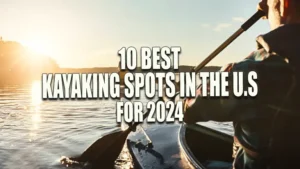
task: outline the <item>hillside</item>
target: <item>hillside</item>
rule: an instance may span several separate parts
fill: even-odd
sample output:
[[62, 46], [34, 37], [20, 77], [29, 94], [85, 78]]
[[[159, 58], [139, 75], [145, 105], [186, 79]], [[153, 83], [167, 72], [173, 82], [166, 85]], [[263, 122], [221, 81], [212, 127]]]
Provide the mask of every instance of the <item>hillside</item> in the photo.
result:
[[[55, 60], [48, 56], [41, 55], [33, 53], [21, 44], [17, 42], [13, 41], [4, 41], [0, 36], [0, 85], [11, 84], [19, 84], [30, 83], [34, 80], [41, 80], [41, 75], [44, 73], [107, 73], [118, 72], [118, 67], [106, 67], [84, 68], [62, 68], [57, 64]], [[165, 72], [188, 72], [194, 67], [190, 66], [183, 65], [179, 67], [179, 70], [168, 70]], [[201, 71], [216, 71], [221, 68], [213, 66], [206, 67]], [[133, 72], [148, 72], [146, 71], [142, 71], [139, 67]], [[154, 71], [157, 72], [162, 72], [160, 71]], [[155, 72], [150, 70], [148, 71]]]

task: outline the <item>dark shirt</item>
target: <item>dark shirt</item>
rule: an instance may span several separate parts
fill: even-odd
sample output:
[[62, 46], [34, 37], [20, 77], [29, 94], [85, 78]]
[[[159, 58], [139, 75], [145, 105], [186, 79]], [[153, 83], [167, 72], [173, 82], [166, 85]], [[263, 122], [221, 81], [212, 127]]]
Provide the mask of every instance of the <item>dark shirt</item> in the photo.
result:
[[[267, 164], [268, 149], [270, 145], [271, 134], [273, 133], [273, 120], [276, 116], [276, 112], [281, 108], [288, 107], [280, 111], [291, 111], [287, 105], [294, 102], [290, 96], [286, 96], [293, 83], [292, 73], [293, 67], [290, 62], [300, 64], [297, 58], [300, 58], [300, 25], [289, 25], [282, 26], [277, 29], [257, 38], [260, 49], [253, 52], [241, 62], [233, 63], [223, 67], [220, 71], [229, 71], [229, 98], [202, 97], [201, 92], [201, 85], [198, 89], [198, 96], [194, 99], [187, 99], [188, 106], [186, 110], [184, 120], [188, 123], [193, 123], [201, 121], [207, 121], [211, 120], [220, 122], [231, 121], [234, 123], [235, 136], [242, 146], [238, 153], [234, 162], [235, 169], [250, 169], [254, 168], [259, 169], [266, 168]], [[244, 72], [244, 79], [243, 83], [245, 87], [249, 87], [247, 75], [251, 71], [256, 71], [258, 75], [257, 83], [259, 87], [257, 97], [253, 98], [238, 98], [233, 95], [232, 88], [233, 81], [232, 78], [232, 72]], [[259, 153], [259, 158], [252, 157], [245, 149]], [[282, 104], [286, 102], [289, 104]]]

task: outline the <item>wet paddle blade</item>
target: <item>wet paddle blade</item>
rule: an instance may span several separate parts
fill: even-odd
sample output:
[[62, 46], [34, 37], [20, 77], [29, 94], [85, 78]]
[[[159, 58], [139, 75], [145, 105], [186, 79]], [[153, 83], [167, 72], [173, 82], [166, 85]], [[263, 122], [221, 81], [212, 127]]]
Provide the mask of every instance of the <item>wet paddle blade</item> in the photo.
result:
[[[72, 158], [76, 160], [76, 161], [83, 162], [90, 162], [94, 163], [94, 161], [98, 161], [100, 159], [98, 158], [104, 155], [104, 154], [107, 156], [116, 156], [116, 158], [112, 160], [116, 160], [121, 151], [120, 148], [118, 147], [123, 147], [124, 144], [127, 137], [130, 132], [130, 130], [126, 130], [124, 131], [120, 130], [116, 130], [114, 131], [109, 133], [99, 139], [90, 146], [77, 158]], [[120, 150], [118, 153], [118, 155], [113, 155], [115, 154], [110, 155], [110, 153], [117, 151], [113, 149], [117, 149]], [[118, 144], [122, 144], [120, 146], [116, 145]]]
[[114, 165], [116, 160], [120, 154], [126, 141], [127, 137], [131, 130], [127, 129], [129, 130], [124, 131], [117, 136], [118, 137], [112, 138], [115, 140], [111, 140], [112, 143], [107, 149], [97, 156], [97, 157], [92, 163], [92, 169], [108, 168], [112, 168]]
[[113, 167], [116, 159], [117, 159], [123, 148], [125, 142], [128, 136], [131, 131], [132, 130], [128, 129], [124, 131], [118, 130], [116, 130], [107, 134], [101, 138], [96, 141], [90, 146], [78, 157], [72, 157], [70, 158], [66, 157], [62, 157], [61, 162], [63, 164], [66, 166], [72, 166], [83, 165], [86, 163], [91, 164], [93, 169], [102, 168], [108, 168], [108, 169]]

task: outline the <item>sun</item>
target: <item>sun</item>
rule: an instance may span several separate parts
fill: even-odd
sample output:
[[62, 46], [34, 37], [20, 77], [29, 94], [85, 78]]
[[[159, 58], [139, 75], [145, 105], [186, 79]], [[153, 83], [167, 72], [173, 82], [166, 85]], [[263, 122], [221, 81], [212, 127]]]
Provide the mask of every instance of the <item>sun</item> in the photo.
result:
[[49, 55], [51, 52], [49, 45], [50, 44], [45, 43], [45, 41], [41, 40], [33, 39], [35, 40], [27, 40], [21, 41], [21, 44], [27, 48], [32, 52], [36, 54], [47, 55]]

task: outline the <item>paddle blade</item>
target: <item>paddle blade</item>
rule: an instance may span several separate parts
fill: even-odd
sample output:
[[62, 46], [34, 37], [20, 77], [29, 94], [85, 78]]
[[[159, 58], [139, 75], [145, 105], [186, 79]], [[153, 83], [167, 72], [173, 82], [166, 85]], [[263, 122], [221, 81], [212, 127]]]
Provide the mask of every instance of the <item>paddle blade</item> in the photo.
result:
[[110, 168], [115, 165], [115, 160], [117, 159], [121, 152], [126, 141], [127, 137], [131, 130], [127, 130], [121, 133], [113, 140], [111, 140], [112, 144], [104, 151], [100, 154], [99, 153], [96, 159], [92, 161], [92, 169], [109, 168]]
[[115, 161], [118, 157], [123, 148], [123, 147], [128, 135], [131, 131], [130, 127], [129, 129], [128, 129], [124, 131], [118, 130], [108, 133], [101, 138], [99, 139], [95, 142], [78, 157], [72, 157], [70, 158], [66, 157], [62, 157], [61, 159], [61, 163], [66, 166], [83, 166], [87, 165], [92, 166], [93, 169], [102, 168], [113, 168]]
[[111, 147], [111, 145], [116, 144], [114, 143], [119, 141], [116, 139], [124, 139], [124, 143], [129, 133], [129, 130], [123, 131], [119, 129], [117, 130], [115, 130], [109, 133], [108, 133], [99, 139], [90, 146], [77, 158], [72, 158], [76, 160], [76, 161], [83, 162], [94, 161], [100, 156], [104, 153], [108, 151], [109, 147]]
[[86, 162], [95, 160], [99, 154], [103, 153], [111, 143], [113, 139], [117, 138], [123, 131], [122, 131], [119, 129], [118, 129], [111, 132], [107, 133], [103, 136], [97, 140], [84, 151], [80, 156], [72, 157], [69, 158], [64, 156], [61, 158], [61, 162], [64, 164], [72, 165], [74, 163], [84, 163]]

